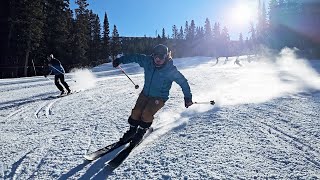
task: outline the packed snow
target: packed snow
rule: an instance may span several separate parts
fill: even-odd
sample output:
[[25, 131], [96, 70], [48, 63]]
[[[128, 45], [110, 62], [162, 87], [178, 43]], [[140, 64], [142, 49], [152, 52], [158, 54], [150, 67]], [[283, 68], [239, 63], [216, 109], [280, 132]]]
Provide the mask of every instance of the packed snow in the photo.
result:
[[134, 83], [139, 85], [140, 89], [135, 89], [133, 83], [118, 69], [113, 68], [109, 63], [90, 69], [75, 69], [66, 75], [67, 82], [75, 93], [61, 98], [55, 98], [59, 93], [53, 82], [53, 77], [49, 75], [50, 81], [42, 76], [11, 79], [0, 79], [0, 151], [0, 179], [60, 179], [225, 179], [320, 179], [320, 60], [308, 60], [296, 57], [293, 50], [284, 49], [279, 55], [271, 57], [255, 56], [249, 61], [246, 56], [239, 57], [242, 67], [234, 62], [237, 57], [229, 57], [226, 63], [222, 57], [216, 64], [216, 58], [204, 57], [177, 58], [172, 61], [187, 78], [192, 90], [194, 102], [207, 102], [214, 100], [217, 104], [195, 104], [188, 108], [184, 107], [183, 95], [180, 87], [174, 83], [170, 92], [170, 98], [162, 109], [157, 113], [153, 124], [154, 132], [138, 146], [118, 168], [112, 171], [108, 167], [108, 163], [121, 149], [90, 163], [84, 160], [83, 156], [118, 140], [128, 128], [127, 120], [143, 85], [143, 70], [135, 63], [122, 66]]

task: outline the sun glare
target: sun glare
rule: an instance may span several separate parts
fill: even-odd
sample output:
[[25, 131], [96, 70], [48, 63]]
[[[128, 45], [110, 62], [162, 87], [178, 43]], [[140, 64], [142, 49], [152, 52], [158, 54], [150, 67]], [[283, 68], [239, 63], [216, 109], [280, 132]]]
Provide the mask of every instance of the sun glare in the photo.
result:
[[255, 8], [248, 7], [250, 6], [243, 4], [237, 5], [239, 6], [234, 7], [231, 14], [232, 14], [232, 22], [233, 20], [234, 24], [241, 25], [247, 25], [252, 21], [253, 21], [254, 12], [253, 9]]

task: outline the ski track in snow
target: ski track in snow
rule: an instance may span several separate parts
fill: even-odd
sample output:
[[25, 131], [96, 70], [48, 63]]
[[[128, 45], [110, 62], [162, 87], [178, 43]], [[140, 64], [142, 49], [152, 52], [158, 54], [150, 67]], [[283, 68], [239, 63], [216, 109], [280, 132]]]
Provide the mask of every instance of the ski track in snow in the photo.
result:
[[2, 162], [0, 160], [0, 178], [3, 179], [4, 179], [4, 166]]
[[[319, 78], [319, 74], [311, 73], [305, 75], [308, 79], [295, 75], [294, 68], [286, 69], [290, 64], [275, 66], [271, 63], [254, 61], [250, 63], [242, 61], [242, 67], [233, 64], [233, 57], [226, 64], [222, 61], [215, 65], [215, 58], [196, 57], [174, 60], [175, 64], [181, 68], [182, 72], [188, 79], [193, 93], [194, 101], [216, 100], [216, 105], [194, 105], [186, 110], [183, 105], [183, 95], [179, 86], [174, 83], [170, 92], [170, 98], [162, 109], [155, 115], [154, 132], [134, 150], [122, 164], [115, 170], [108, 169], [107, 162], [118, 153], [121, 149], [90, 163], [83, 160], [83, 155], [98, 149], [118, 140], [128, 128], [127, 120], [141, 89], [136, 90], [124, 75], [109, 64], [96, 68], [96, 78], [81, 74], [76, 83], [69, 81], [71, 88], [78, 86], [87, 90], [54, 100], [48, 97], [57, 91], [52, 82], [46, 81], [39, 77], [0, 80], [0, 90], [2, 97], [0, 104], [0, 114], [3, 118], [0, 128], [0, 158], [0, 179], [57, 179], [61, 180], [70, 179], [320, 179], [320, 116], [318, 111], [320, 107]], [[122, 66], [134, 81], [142, 88], [143, 80], [142, 72], [135, 63]], [[301, 72], [308, 72], [301, 64], [300, 60], [296, 60]], [[313, 62], [313, 67], [320, 69], [320, 62]], [[96, 81], [94, 86], [86, 87], [87, 83]], [[76, 78], [77, 72], [68, 77]], [[88, 73], [85, 69], [82, 73]]]
[[284, 132], [276, 127], [274, 127], [263, 122], [260, 123], [266, 127], [263, 128], [268, 129], [268, 133], [286, 142], [290, 145], [297, 149], [301, 152], [306, 159], [317, 166], [320, 171], [320, 161], [319, 157], [320, 157], [319, 151], [315, 149], [311, 146], [302, 142], [296, 137], [294, 137]]
[[60, 136], [65, 134], [69, 132], [60, 132], [62, 133], [58, 133], [48, 134], [47, 138], [44, 139], [45, 142], [40, 143], [37, 147], [33, 147], [32, 149], [27, 151], [27, 153], [21, 151], [19, 156], [20, 158], [16, 160], [15, 161], [12, 165], [10, 172], [7, 172], [8, 176], [4, 176], [4, 179], [35, 179], [37, 175], [41, 168], [49, 158], [50, 159], [49, 155], [50, 150], [53, 145], [53, 139]]
[[37, 110], [36, 110], [34, 114], [37, 119], [39, 118], [42, 111], [40, 110], [42, 110], [45, 112], [43, 113], [48, 119], [52, 113], [52, 109], [53, 105], [60, 99], [55, 99], [57, 100], [54, 100], [48, 103], [46, 102], [39, 106]]
[[20, 109], [16, 110], [8, 115], [6, 118], [7, 119], [8, 119], [13, 116], [19, 113], [24, 112], [22, 111], [26, 108], [18, 108]]
[[46, 117], [49, 118], [49, 117], [52, 113], [52, 110], [51, 110], [54, 103], [58, 101], [58, 100], [59, 99], [55, 100], [52, 102], [50, 102], [46, 108]]
[[35, 112], [34, 114], [36, 119], [37, 118], [38, 119], [39, 118], [39, 114], [42, 109], [47, 105], [47, 102], [45, 102], [41, 104]]

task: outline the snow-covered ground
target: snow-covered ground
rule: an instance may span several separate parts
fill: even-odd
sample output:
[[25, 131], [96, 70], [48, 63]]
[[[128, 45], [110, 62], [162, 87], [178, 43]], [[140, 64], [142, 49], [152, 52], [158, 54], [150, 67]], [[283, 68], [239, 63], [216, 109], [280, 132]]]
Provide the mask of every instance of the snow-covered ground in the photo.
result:
[[193, 100], [199, 102], [215, 101], [216, 105], [196, 104], [187, 109], [184, 108], [183, 95], [179, 86], [174, 83], [170, 93], [170, 98], [163, 109], [156, 114], [153, 126], [156, 130], [141, 145], [137, 147], [123, 163], [114, 172], [107, 168], [107, 163], [117, 151], [90, 163], [84, 162], [83, 155], [116, 141], [128, 127], [127, 120], [143, 85], [143, 70], [135, 64], [122, 65], [133, 81], [141, 87], [137, 91], [128, 78], [117, 69], [112, 68], [110, 64], [105, 64], [90, 70], [82, 69], [66, 75], [67, 81], [73, 90], [83, 91], [61, 98], [51, 98], [59, 93], [53, 83], [42, 76], [14, 79], [0, 79], [0, 159], [0, 179], [155, 179], [316, 179], [320, 179], [320, 65], [320, 61], [299, 59], [295, 57], [291, 50], [286, 49], [275, 58], [257, 57], [250, 64], [245, 57], [240, 57], [241, 67], [234, 63], [235, 57], [231, 58], [225, 65], [223, 57], [217, 65], [215, 58], [201, 57], [174, 59], [174, 62], [189, 81], [193, 95]]

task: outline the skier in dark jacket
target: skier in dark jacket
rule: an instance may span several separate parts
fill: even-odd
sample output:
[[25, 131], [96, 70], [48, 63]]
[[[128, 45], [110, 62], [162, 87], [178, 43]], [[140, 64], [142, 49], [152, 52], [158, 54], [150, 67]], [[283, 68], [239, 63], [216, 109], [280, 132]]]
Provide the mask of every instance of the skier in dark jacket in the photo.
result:
[[[60, 61], [53, 56], [53, 54], [51, 54], [48, 58], [48, 67], [49, 65], [50, 73], [47, 75], [43, 75], [46, 77], [51, 74], [52, 74], [55, 76], [55, 80], [54, 81], [56, 86], [61, 92], [61, 94], [59, 95], [68, 94], [70, 94], [71, 90], [70, 91], [69, 86], [65, 81], [65, 76], [64, 78], [65, 71]], [[65, 92], [64, 88], [68, 91], [67, 92], [67, 93]], [[62, 85], [60, 85], [61, 82]], [[63, 85], [64, 87], [63, 89]], [[60, 80], [60, 83], [59, 82]]]
[[144, 86], [142, 91], [139, 96], [128, 120], [130, 125], [130, 129], [126, 132], [120, 140], [120, 142], [126, 142], [132, 138], [131, 143], [138, 143], [142, 138], [146, 131], [151, 125], [153, 121], [155, 113], [163, 107], [168, 98], [172, 83], [174, 80], [181, 87], [184, 95], [185, 107], [187, 108], [193, 104], [191, 90], [186, 78], [181, 74], [173, 64], [172, 58], [167, 46], [160, 44], [154, 47], [152, 55], [148, 55], [138, 54], [128, 55], [117, 58], [113, 61], [113, 67], [118, 67], [121, 63], [125, 64], [135, 62], [144, 68]]

